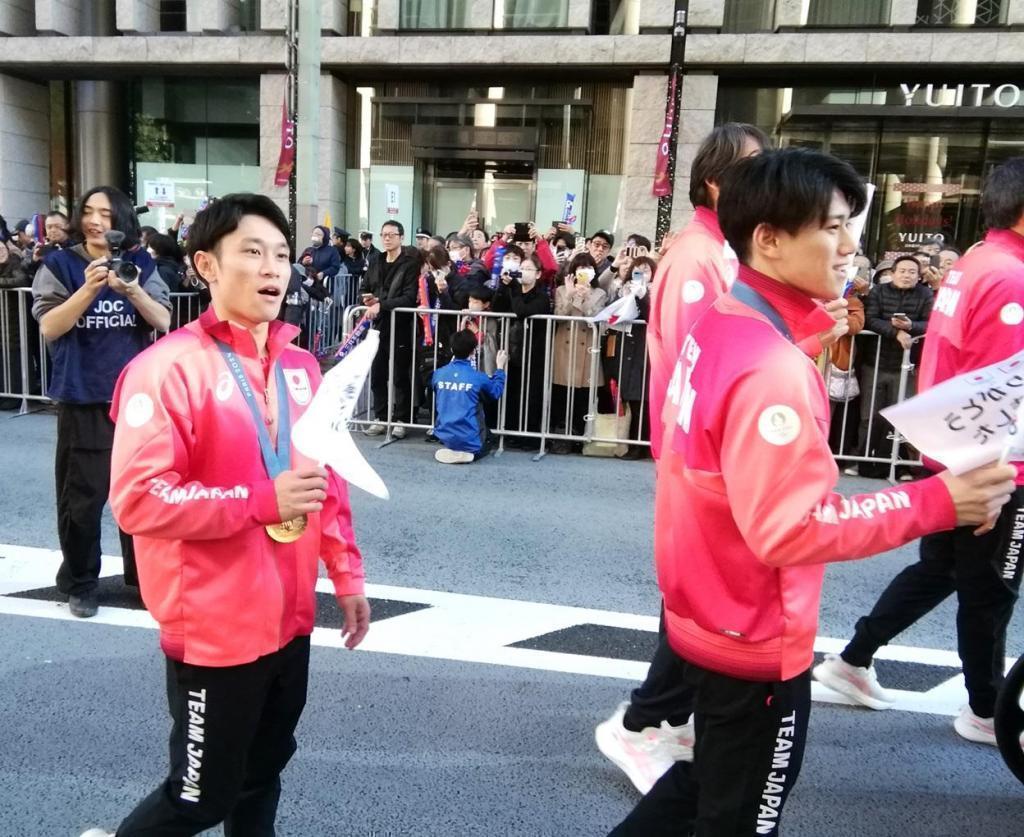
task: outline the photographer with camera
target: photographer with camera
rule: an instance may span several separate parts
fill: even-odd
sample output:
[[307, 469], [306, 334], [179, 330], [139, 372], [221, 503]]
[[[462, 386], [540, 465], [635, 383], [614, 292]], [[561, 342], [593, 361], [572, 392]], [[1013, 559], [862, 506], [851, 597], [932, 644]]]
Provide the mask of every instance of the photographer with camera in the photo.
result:
[[[33, 314], [50, 351], [52, 376], [48, 393], [58, 404], [56, 459], [56, 489], [58, 532], [63, 559], [56, 581], [59, 591], [68, 595], [71, 614], [84, 618], [96, 615], [101, 549], [101, 519], [109, 488], [111, 451], [114, 426], [108, 414], [116, 380], [127, 363], [150, 344], [153, 330], [166, 331], [170, 324], [169, 290], [155, 269], [151, 256], [139, 246], [139, 224], [130, 200], [117, 188], [100, 186], [85, 193], [73, 218], [73, 229], [83, 243], [48, 254], [33, 281]], [[137, 586], [132, 539], [121, 532], [125, 584]], [[144, 419], [128, 408], [125, 421]]]

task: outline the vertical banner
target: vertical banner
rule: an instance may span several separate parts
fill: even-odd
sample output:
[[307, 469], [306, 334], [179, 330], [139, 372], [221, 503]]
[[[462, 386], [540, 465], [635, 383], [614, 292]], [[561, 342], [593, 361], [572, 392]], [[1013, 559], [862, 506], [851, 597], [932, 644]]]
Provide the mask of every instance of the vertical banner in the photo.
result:
[[385, 184], [385, 210], [389, 218], [395, 218], [399, 215], [400, 191], [398, 185], [390, 184]]
[[672, 195], [672, 187], [670, 171], [670, 160], [673, 135], [676, 117], [676, 88], [678, 81], [678, 75], [673, 73], [670, 77], [666, 115], [664, 127], [658, 146], [652, 190], [653, 195], [660, 198]]
[[282, 128], [280, 153], [274, 183], [278, 187], [288, 185], [295, 161], [295, 122], [288, 117], [287, 94], [282, 104]]

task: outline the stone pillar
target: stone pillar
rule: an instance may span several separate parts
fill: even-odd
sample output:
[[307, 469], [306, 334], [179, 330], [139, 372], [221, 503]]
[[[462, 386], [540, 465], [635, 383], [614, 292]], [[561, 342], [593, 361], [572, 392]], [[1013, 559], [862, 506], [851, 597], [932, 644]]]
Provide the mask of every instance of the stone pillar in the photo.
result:
[[49, 132], [49, 113], [50, 99], [47, 85], [30, 82], [0, 74], [0, 109], [4, 114], [4, 119], [0, 121], [0, 148], [4, 149], [0, 157], [0, 206], [11, 227], [17, 219], [50, 209]]
[[493, 0], [471, 0], [469, 9], [469, 13], [467, 23], [467, 28], [474, 30], [489, 30], [493, 28], [494, 16], [494, 7]]
[[914, 26], [917, 18], [917, 8], [918, 4], [917, 0], [891, 0], [890, 7], [890, 25], [904, 27]]
[[0, 36], [29, 36], [35, 33], [34, 0], [3, 0], [0, 4]]
[[318, 196], [319, 214], [322, 221], [325, 213], [329, 212], [334, 225], [344, 226], [345, 213], [347, 144], [347, 84], [329, 73], [321, 75], [320, 92], [320, 132], [318, 170], [319, 192]]
[[664, 128], [667, 74], [642, 74], [634, 77], [629, 108], [629, 132], [624, 175], [622, 211], [618, 227], [620, 232], [635, 231], [651, 236], [656, 229], [658, 199], [651, 194], [658, 144]]
[[113, 185], [123, 189], [126, 185], [123, 181], [120, 119], [122, 112], [123, 91], [120, 84], [109, 81], [76, 81], [74, 85], [74, 114], [73, 118], [74, 158], [77, 163], [75, 174], [75, 194], [80, 195], [96, 185]]
[[229, 31], [233, 28], [237, 29], [239, 24], [239, 0], [187, 0], [186, 7], [186, 31], [191, 32], [214, 32], [221, 33]]
[[[674, 8], [674, 0], [640, 0], [639, 25], [641, 32], [652, 29], [663, 30], [669, 29], [673, 26]], [[690, 4], [690, 12], [691, 26], [695, 6], [700, 4], [702, 0], [696, 0]]]
[[260, 27], [263, 32], [285, 32], [287, 27], [288, 9], [288, 0], [260, 0]]
[[589, 29], [591, 17], [591, 4], [590, 0], [569, 0], [568, 17], [568, 28], [575, 30], [585, 31]]
[[266, 73], [261, 76], [260, 83], [260, 160], [261, 178], [260, 191], [273, 199], [287, 216], [289, 208], [288, 186], [275, 186], [274, 181], [279, 157], [282, 128], [282, 109], [286, 87], [286, 75], [282, 73]]
[[806, 19], [804, 15], [804, 0], [777, 0], [775, 15], [774, 27], [798, 27], [806, 24]]
[[41, 33], [52, 33], [71, 36], [83, 34], [82, 29], [83, 9], [87, 0], [36, 0], [35, 10], [36, 14], [36, 29]]
[[[724, 21], [726, 0], [691, 0], [688, 25], [692, 28], [722, 28]], [[669, 13], [670, 25], [673, 13], [671, 9], [673, 4], [669, 3], [670, 9]]]
[[376, 31], [393, 31], [398, 30], [400, 18], [399, 0], [378, 0], [376, 7]]
[[348, 0], [321, 0], [321, 12], [322, 28], [323, 32], [341, 35], [346, 33], [348, 10]]
[[156, 33], [160, 31], [160, 0], [116, 0], [116, 27], [118, 31], [128, 34], [139, 34]]
[[1006, 21], [1008, 25], [1019, 25], [1024, 24], [1024, 0], [1008, 0], [1007, 20]]
[[688, 222], [694, 211], [689, 199], [690, 170], [698, 148], [708, 133], [714, 128], [717, 99], [717, 75], [684, 75], [675, 175], [673, 208], [671, 230], [679, 230]]

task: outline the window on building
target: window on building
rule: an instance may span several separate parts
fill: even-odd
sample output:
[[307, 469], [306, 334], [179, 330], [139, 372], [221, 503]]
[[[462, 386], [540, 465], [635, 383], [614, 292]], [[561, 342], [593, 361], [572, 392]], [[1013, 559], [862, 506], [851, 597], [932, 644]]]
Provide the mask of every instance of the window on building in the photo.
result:
[[470, 0], [401, 0], [399, 29], [419, 30], [426, 29], [469, 29], [469, 16]]
[[835, 2], [835, 0], [811, 0], [808, 8], [806, 24], [810, 26], [858, 26], [887, 25], [890, 20], [890, 0], [846, 0], [846, 2]]
[[554, 29], [568, 27], [569, 0], [494, 0], [494, 28], [517, 29]]
[[946, 26], [996, 26], [1005, 24], [1008, 0], [919, 0], [918, 4], [917, 23], [921, 25]]
[[160, 0], [160, 32], [183, 32], [187, 30], [186, 7], [186, 0]]
[[243, 31], [259, 31], [260, 27], [260, 0], [240, 0], [239, 5], [239, 28]]
[[776, 0], [726, 0], [724, 12], [723, 31], [733, 33], [747, 33], [771, 31], [774, 25]]

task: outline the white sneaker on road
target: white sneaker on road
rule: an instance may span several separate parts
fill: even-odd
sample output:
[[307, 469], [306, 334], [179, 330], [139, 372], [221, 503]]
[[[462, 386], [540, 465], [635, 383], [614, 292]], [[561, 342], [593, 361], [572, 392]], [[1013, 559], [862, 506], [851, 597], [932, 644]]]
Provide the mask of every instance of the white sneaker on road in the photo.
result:
[[376, 436], [383, 435], [386, 429], [384, 424], [377, 422], [375, 422], [364, 430], [365, 435], [370, 436]]
[[598, 747], [605, 756], [623, 771], [641, 794], [646, 794], [663, 774], [678, 760], [692, 760], [693, 728], [689, 723], [674, 728], [664, 720], [659, 728], [647, 727], [638, 733], [626, 729], [622, 723], [628, 703], [622, 703], [611, 717], [595, 727], [595, 740]]
[[467, 464], [474, 462], [474, 454], [463, 451], [457, 451], [446, 448], [441, 448], [435, 452], [435, 460], [440, 463], [447, 464]]
[[844, 469], [843, 472], [845, 475], [852, 476], [859, 476], [859, 465], [853, 465]]
[[110, 832], [104, 829], [98, 828], [91, 828], [79, 836], [82, 837], [116, 837], [115, 832]]
[[968, 704], [961, 708], [960, 713], [954, 721], [954, 730], [963, 738], [973, 742], [997, 746], [993, 718], [982, 718], [974, 714]]
[[873, 666], [866, 668], [853, 666], [847, 663], [838, 655], [826, 653], [824, 661], [813, 669], [814, 678], [830, 689], [850, 698], [859, 704], [872, 709], [881, 710], [890, 708], [894, 702], [893, 697], [879, 686]]
[[392, 430], [392, 437], [396, 439], [402, 439], [406, 438], [407, 432], [405, 427], [399, 426], [395, 426]]

